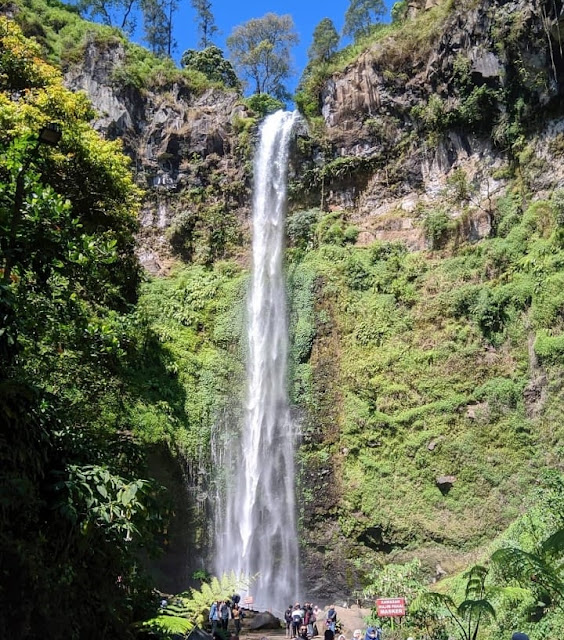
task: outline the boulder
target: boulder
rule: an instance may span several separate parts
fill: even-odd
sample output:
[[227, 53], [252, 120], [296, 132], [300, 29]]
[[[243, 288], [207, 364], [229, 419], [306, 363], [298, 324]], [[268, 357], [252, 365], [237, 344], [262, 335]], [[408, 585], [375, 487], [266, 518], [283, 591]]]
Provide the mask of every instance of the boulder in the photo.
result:
[[278, 629], [282, 627], [280, 620], [270, 612], [265, 611], [256, 615], [251, 622], [250, 627], [251, 630], [272, 629]]

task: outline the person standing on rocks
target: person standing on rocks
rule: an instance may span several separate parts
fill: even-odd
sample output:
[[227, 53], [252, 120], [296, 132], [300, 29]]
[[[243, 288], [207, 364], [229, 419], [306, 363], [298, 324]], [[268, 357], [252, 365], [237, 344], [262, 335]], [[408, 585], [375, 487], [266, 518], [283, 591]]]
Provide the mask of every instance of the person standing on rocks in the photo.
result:
[[284, 613], [284, 618], [286, 626], [286, 638], [291, 638], [292, 636], [292, 606], [288, 604], [288, 607]]
[[209, 620], [211, 623], [211, 629], [212, 637], [216, 633], [219, 620], [219, 602], [217, 601], [212, 603], [209, 614]]
[[235, 633], [237, 637], [240, 635], [241, 623], [241, 611], [238, 604], [234, 604], [232, 610], [231, 614], [234, 622], [235, 629]]
[[303, 611], [300, 607], [300, 603], [295, 603], [292, 613], [292, 619], [293, 637], [297, 637], [299, 634], [299, 630], [302, 623], [303, 617]]
[[327, 612], [326, 621], [326, 626], [335, 634], [336, 629], [337, 615], [334, 605], [331, 605]]
[[229, 606], [227, 601], [223, 601], [220, 608], [221, 628], [226, 631], [228, 627], [229, 616], [230, 612]]

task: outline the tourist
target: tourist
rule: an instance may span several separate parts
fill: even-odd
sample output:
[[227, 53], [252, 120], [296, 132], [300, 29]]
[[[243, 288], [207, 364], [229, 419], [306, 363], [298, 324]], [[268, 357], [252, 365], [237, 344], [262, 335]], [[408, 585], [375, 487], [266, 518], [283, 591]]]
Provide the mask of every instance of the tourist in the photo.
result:
[[299, 640], [309, 640], [308, 638], [307, 627], [304, 623], [300, 627], [298, 636]]
[[346, 640], [346, 638], [344, 634], [340, 634], [337, 639], [338, 640]]
[[235, 630], [235, 635], [238, 637], [240, 633], [241, 625], [241, 611], [238, 604], [234, 604], [232, 608], [231, 614], [234, 622]]
[[327, 612], [326, 619], [326, 625], [335, 635], [337, 619], [337, 614], [334, 605], [331, 605]]
[[329, 628], [327, 628], [324, 633], [324, 640], [334, 640], [334, 632]]
[[306, 603], [304, 607], [304, 623], [307, 627], [308, 635], [311, 639], [314, 635], [313, 624], [315, 621], [315, 617], [313, 611], [313, 607], [311, 603]]
[[353, 633], [353, 640], [361, 640], [362, 636], [362, 632], [360, 629], [356, 629]]
[[300, 608], [300, 604], [296, 603], [292, 611], [292, 625], [293, 637], [297, 637], [299, 634], [299, 630], [303, 620], [304, 611]]
[[228, 623], [230, 615], [230, 610], [229, 605], [227, 601], [223, 601], [221, 605], [220, 610], [221, 628], [225, 631], [228, 627]]
[[284, 613], [284, 618], [286, 626], [286, 637], [291, 639], [292, 635], [292, 606], [288, 604], [288, 607]]
[[363, 640], [376, 640], [376, 629], [373, 627], [368, 627], [365, 634], [365, 639]]
[[219, 620], [219, 601], [213, 602], [210, 608], [209, 616], [209, 620], [211, 623], [211, 629], [212, 637], [216, 632]]

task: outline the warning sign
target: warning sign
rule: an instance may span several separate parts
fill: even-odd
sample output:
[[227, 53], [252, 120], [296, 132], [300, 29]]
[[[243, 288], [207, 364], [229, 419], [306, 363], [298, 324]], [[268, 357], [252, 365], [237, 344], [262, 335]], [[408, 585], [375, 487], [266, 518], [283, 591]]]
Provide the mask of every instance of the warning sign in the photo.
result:
[[381, 598], [376, 600], [377, 614], [380, 617], [401, 617], [405, 616], [406, 605], [405, 598]]

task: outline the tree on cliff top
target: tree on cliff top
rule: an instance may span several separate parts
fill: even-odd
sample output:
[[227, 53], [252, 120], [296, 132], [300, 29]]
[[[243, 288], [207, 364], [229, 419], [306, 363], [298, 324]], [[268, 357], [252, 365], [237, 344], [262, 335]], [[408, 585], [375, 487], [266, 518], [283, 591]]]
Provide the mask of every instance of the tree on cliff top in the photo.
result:
[[200, 47], [204, 49], [212, 45], [212, 36], [218, 31], [213, 14], [211, 10], [212, 5], [211, 0], [191, 0], [191, 4], [197, 14], [196, 23], [200, 38], [198, 43]]
[[330, 18], [323, 18], [315, 28], [313, 34], [313, 41], [308, 51], [309, 61], [315, 61], [319, 60], [327, 61], [336, 50], [339, 42], [339, 37], [333, 22]]
[[373, 27], [385, 13], [385, 6], [383, 0], [351, 0], [349, 7], [345, 14], [345, 21], [343, 29], [343, 35], [352, 37], [355, 40], [370, 33]]
[[268, 93], [282, 99], [287, 98], [287, 91], [283, 85], [283, 81], [289, 77], [292, 71], [291, 63], [290, 48], [299, 41], [291, 15], [280, 16], [273, 13], [267, 13], [263, 18], [252, 19], [245, 23], [234, 28], [232, 33], [227, 40], [227, 45], [229, 49], [235, 66], [254, 86], [254, 93]]
[[181, 59], [181, 64], [188, 69], [193, 69], [202, 73], [210, 80], [214, 82], [222, 83], [225, 87], [240, 90], [241, 84], [230, 62], [224, 58], [223, 53], [218, 47], [212, 45], [200, 51], [189, 49], [184, 52]]

